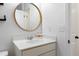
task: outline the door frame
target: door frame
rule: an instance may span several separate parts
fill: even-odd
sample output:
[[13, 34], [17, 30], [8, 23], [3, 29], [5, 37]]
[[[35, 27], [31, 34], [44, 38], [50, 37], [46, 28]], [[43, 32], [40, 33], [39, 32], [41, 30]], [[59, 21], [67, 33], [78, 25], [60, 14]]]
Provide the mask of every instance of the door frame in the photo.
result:
[[[65, 53], [69, 56], [74, 55], [72, 54], [72, 50], [71, 37], [71, 3], [66, 3], [65, 6], [65, 20], [66, 30], [65, 34], [66, 34], [65, 38], [67, 41], [67, 45], [66, 43], [67, 47], [67, 53]], [[68, 45], [68, 41], [69, 39], [70, 43]]]

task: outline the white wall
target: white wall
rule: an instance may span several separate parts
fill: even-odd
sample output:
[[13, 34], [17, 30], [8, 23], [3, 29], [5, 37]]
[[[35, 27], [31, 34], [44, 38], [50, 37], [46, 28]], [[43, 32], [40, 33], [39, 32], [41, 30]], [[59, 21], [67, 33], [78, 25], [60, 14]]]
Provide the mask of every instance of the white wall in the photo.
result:
[[[24, 31], [19, 28], [16, 24], [14, 18], [14, 10], [18, 4], [14, 3], [16, 4], [12, 3], [14, 4], [10, 3], [5, 3], [4, 6], [0, 6], [0, 13], [1, 17], [0, 15], [1, 19], [3, 16], [1, 16], [5, 14], [7, 19], [6, 21], [0, 22], [0, 50], [8, 50], [9, 51], [9, 55], [12, 55], [13, 54], [12, 51], [13, 53], [12, 48], [12, 43], [11, 40], [12, 42], [12, 37], [18, 35], [22, 36], [20, 35], [25, 36], [23, 35], [27, 36], [30, 35], [28, 33], [30, 32], [28, 32]], [[41, 26], [35, 31], [30, 33], [32, 35], [36, 34], [38, 32], [42, 32], [41, 28], [42, 30]], [[27, 35], [27, 34], [28, 34], [28, 35]]]
[[[68, 25], [66, 24], [66, 20], [68, 20], [68, 18], [67, 17], [69, 16], [67, 14], [69, 14], [67, 13], [69, 11], [67, 10], [68, 8], [66, 9], [66, 4], [63, 3], [58, 3], [58, 4], [57, 3], [54, 3], [52, 4], [51, 2], [50, 4], [42, 4], [41, 6], [42, 6], [42, 14], [43, 14], [43, 27], [42, 27], [43, 28], [43, 34], [48, 35], [48, 36], [57, 36], [57, 55], [69, 55], [69, 46], [67, 42], [68, 41], [68, 36], [66, 34], [68, 34], [68, 33], [66, 33], [67, 31], [66, 31], [66, 26]], [[66, 10], [67, 10], [67, 11]]]
[[44, 28], [43, 33], [50, 35], [57, 35], [60, 27], [64, 27], [65, 21], [65, 6], [64, 8], [65, 4], [60, 4], [52, 3], [54, 4], [50, 3], [48, 4], [42, 4], [42, 8], [43, 20], [43, 24], [44, 22], [43, 26], [43, 30]]

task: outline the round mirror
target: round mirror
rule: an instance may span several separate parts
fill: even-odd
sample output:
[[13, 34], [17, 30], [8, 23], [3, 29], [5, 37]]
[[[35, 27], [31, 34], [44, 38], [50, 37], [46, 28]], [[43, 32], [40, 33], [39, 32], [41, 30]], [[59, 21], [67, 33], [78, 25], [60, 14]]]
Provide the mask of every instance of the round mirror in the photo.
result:
[[39, 27], [42, 22], [42, 18], [41, 13], [39, 9], [35, 4], [31, 3], [20, 3], [16, 8], [14, 13], [15, 19], [16, 24], [22, 29], [26, 31], [33, 31]]

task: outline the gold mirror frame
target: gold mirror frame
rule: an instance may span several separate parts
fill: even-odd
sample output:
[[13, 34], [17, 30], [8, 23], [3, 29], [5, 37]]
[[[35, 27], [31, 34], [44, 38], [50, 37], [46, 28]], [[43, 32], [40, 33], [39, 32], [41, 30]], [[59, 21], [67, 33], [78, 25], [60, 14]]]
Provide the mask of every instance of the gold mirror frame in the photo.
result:
[[29, 30], [23, 28], [17, 23], [15, 14], [16, 10], [16, 9], [19, 4], [17, 5], [14, 11], [14, 16], [15, 22], [18, 26], [20, 28], [25, 31], [31, 32], [37, 29], [42, 23], [42, 15], [40, 10], [35, 4], [31, 3], [28, 4], [32, 4], [35, 8], [36, 6], [37, 11], [38, 10], [40, 18], [40, 21], [37, 27], [33, 29]]

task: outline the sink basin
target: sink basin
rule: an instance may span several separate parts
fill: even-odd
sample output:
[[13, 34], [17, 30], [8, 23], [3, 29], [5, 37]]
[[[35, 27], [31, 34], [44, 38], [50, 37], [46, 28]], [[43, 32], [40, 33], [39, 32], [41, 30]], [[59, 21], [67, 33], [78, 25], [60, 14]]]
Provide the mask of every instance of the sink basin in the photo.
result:
[[54, 42], [56, 42], [56, 39], [53, 39], [43, 38], [36, 37], [31, 40], [26, 39], [18, 40], [13, 40], [14, 46], [15, 44], [17, 48], [21, 50], [30, 48], [42, 45]]

